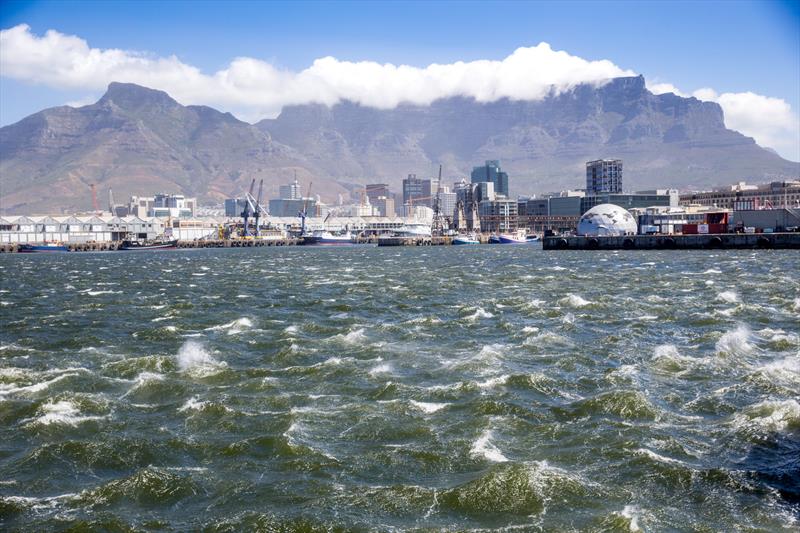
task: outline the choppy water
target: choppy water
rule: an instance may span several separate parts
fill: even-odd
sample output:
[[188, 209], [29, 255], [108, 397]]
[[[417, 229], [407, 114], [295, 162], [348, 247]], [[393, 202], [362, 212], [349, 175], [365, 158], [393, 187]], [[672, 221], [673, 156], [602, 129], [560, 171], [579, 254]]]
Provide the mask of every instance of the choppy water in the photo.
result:
[[540, 249], [484, 246], [454, 248], [260, 249], [0, 257], [0, 527], [7, 530], [299, 530], [492, 529], [627, 531], [644, 530], [796, 530], [800, 516], [800, 257], [797, 252], [544, 252]]

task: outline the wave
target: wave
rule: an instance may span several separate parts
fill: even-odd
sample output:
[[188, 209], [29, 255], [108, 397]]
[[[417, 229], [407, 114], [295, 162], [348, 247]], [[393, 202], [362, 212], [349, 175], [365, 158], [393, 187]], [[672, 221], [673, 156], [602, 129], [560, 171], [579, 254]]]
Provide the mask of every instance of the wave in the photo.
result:
[[211, 327], [205, 329], [208, 331], [215, 331], [226, 330], [228, 335], [234, 335], [253, 327], [253, 323], [248, 317], [242, 317], [228, 323]]
[[508, 458], [500, 452], [500, 450], [490, 441], [494, 437], [492, 430], [485, 430], [477, 440], [472, 445], [470, 451], [470, 455], [475, 458], [482, 458], [492, 462], [507, 462]]
[[782, 432], [789, 428], [800, 429], [800, 404], [797, 400], [791, 399], [789, 400], [766, 400], [746, 408], [743, 412], [735, 414], [732, 423], [735, 428], [755, 436], [764, 436], [763, 433]]
[[408, 402], [414, 407], [426, 413], [427, 414], [431, 414], [439, 411], [450, 405], [450, 403], [441, 403], [423, 402], [412, 400]]
[[750, 341], [752, 336], [750, 329], [745, 325], [741, 324], [735, 330], [729, 331], [723, 334], [716, 344], [716, 352], [731, 355], [745, 355], [754, 351], [755, 347]]
[[75, 403], [67, 400], [63, 400], [55, 402], [49, 402], [40, 406], [40, 416], [28, 422], [32, 424], [45, 426], [58, 425], [76, 426], [84, 422], [102, 420], [106, 418], [105, 416], [97, 416], [81, 415], [79, 408]]
[[561, 305], [565, 305], [576, 308], [582, 308], [593, 304], [594, 302], [585, 299], [578, 295], [570, 293], [565, 297], [558, 301]]
[[481, 307], [478, 307], [473, 314], [464, 317], [464, 319], [470, 322], [475, 322], [482, 319], [494, 318], [494, 314], [486, 310]]
[[196, 341], [189, 340], [182, 345], [176, 357], [178, 366], [181, 371], [199, 375], [209, 375], [218, 372], [227, 367], [227, 363], [217, 361], [205, 348], [202, 344]]
[[734, 291], [730, 290], [731, 291], [724, 291], [717, 294], [716, 299], [731, 304], [740, 303], [740, 298], [738, 294]]

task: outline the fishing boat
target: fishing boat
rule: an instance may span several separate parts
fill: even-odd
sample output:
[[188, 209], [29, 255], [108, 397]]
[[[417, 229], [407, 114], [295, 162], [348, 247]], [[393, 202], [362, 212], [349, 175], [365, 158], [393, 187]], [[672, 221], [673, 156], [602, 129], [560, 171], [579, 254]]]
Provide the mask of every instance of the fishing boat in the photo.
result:
[[28, 244], [20, 244], [18, 248], [18, 252], [23, 253], [37, 253], [60, 252], [68, 252], [69, 248], [61, 242], [51, 241], [47, 241], [42, 243]]
[[177, 248], [178, 239], [174, 239], [170, 240], [158, 241], [160, 240], [150, 241], [126, 240], [121, 243], [117, 250], [122, 251], [139, 251], [160, 250], [173, 249]]
[[538, 236], [534, 235], [528, 235], [526, 229], [520, 229], [513, 233], [505, 233], [493, 235], [489, 238], [489, 243], [494, 244], [527, 244], [539, 241]]
[[475, 245], [480, 244], [475, 233], [471, 233], [469, 234], [465, 234], [459, 235], [453, 238], [452, 245]]
[[340, 233], [336, 233], [326, 230], [315, 230], [309, 235], [304, 235], [302, 243], [305, 245], [338, 246], [354, 245], [355, 243], [353, 236], [349, 230]]

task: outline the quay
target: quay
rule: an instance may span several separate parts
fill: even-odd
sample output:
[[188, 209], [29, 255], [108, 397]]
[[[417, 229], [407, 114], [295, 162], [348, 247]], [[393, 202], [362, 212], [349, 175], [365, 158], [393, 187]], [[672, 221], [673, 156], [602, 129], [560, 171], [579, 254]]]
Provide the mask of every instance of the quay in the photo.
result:
[[543, 239], [543, 250], [623, 250], [686, 249], [800, 249], [800, 231], [791, 233], [762, 233], [752, 234], [740, 233], [718, 234], [660, 235], [598, 236], [548, 236]]
[[[300, 244], [301, 240], [296, 238], [290, 238], [286, 239], [219, 239], [197, 240], [179, 240], [175, 248], [184, 249], [209, 248], [241, 248], [275, 246], [292, 246]], [[73, 243], [67, 245], [69, 252], [83, 252], [116, 251], [122, 242], [117, 241], [103, 242]], [[13, 253], [18, 252], [19, 244], [13, 243], [0, 244], [0, 253]]]

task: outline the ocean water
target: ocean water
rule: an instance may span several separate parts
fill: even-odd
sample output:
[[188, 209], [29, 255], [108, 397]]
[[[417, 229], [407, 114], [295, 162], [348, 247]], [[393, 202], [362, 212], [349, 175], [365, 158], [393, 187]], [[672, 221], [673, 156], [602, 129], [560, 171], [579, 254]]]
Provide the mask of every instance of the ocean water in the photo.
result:
[[800, 503], [800, 254], [793, 251], [546, 252], [534, 247], [470, 247], [313, 249], [273, 248], [160, 252], [0, 256], [0, 529], [14, 531], [68, 530], [249, 531], [536, 530], [549, 531], [798, 531]]

